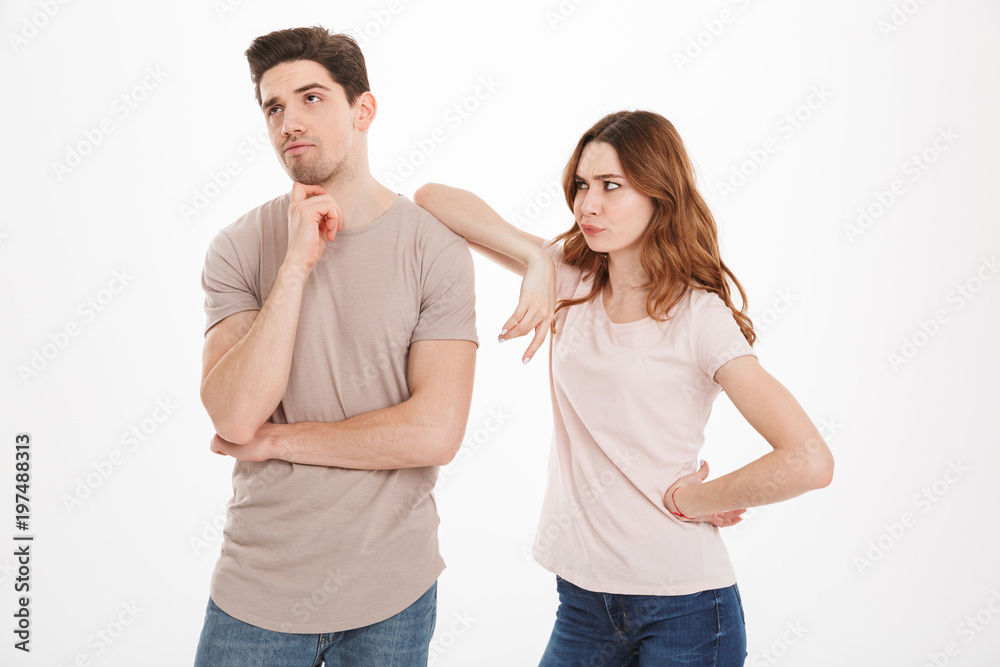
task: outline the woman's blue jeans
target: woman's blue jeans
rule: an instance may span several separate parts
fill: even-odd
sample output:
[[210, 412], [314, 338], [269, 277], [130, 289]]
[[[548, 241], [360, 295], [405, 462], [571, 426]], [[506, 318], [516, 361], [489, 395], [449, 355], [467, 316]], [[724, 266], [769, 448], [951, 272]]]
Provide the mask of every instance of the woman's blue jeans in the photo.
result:
[[675, 665], [688, 665], [700, 667], [742, 667], [747, 656], [744, 611], [737, 586], [677, 596], [625, 595], [590, 592], [558, 577], [557, 586], [560, 602], [554, 627], [539, 667], [669, 667]]
[[194, 667], [313, 667], [324, 664], [328, 667], [421, 667], [427, 665], [429, 645], [436, 624], [437, 588], [436, 582], [414, 603], [398, 614], [378, 623], [352, 630], [318, 634], [300, 634], [276, 632], [259, 628], [234, 618], [222, 611], [210, 597]]

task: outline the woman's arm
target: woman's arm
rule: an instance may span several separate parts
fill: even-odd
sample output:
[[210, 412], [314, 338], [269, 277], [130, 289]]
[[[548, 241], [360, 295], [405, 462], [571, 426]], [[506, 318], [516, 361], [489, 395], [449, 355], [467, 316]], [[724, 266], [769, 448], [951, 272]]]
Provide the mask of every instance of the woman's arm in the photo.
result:
[[734, 510], [779, 502], [828, 485], [832, 479], [834, 463], [832, 454], [816, 428], [791, 393], [763, 368], [754, 356], [741, 356], [721, 366], [715, 376], [733, 403], [750, 424], [773, 447], [773, 451], [739, 469], [709, 482], [703, 482], [708, 473], [707, 464], [696, 472], [677, 480], [664, 494], [664, 504], [671, 513], [679, 512], [688, 518], [718, 524], [712, 517]]
[[524, 232], [507, 222], [480, 198], [469, 191], [429, 182], [414, 193], [414, 202], [431, 213], [455, 233], [465, 238], [472, 247], [505, 268], [522, 276], [530, 263], [542, 261], [546, 256], [541, 250], [544, 239]]
[[471, 192], [439, 184], [427, 184], [416, 190], [413, 201], [431, 213], [454, 232], [466, 239], [470, 246], [502, 266], [523, 277], [518, 305], [514, 313], [503, 326], [499, 337], [500, 341], [521, 336], [534, 330], [535, 335], [522, 360], [526, 364], [544, 340], [552, 320], [555, 307], [555, 272], [552, 260], [541, 248], [544, 239], [524, 232], [507, 222], [480, 198]]

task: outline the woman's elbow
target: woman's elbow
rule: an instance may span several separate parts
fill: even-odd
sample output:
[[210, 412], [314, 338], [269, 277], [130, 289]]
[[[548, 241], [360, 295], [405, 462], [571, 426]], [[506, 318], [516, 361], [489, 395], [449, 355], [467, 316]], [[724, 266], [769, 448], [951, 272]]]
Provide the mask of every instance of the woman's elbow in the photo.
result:
[[809, 466], [810, 472], [809, 476], [812, 489], [818, 489], [827, 487], [832, 482], [834, 469], [834, 458], [828, 446], [819, 438], [819, 445], [809, 452], [810, 465]]
[[419, 206], [426, 209], [430, 204], [435, 194], [442, 186], [435, 183], [427, 183], [416, 190], [413, 197], [413, 201]]

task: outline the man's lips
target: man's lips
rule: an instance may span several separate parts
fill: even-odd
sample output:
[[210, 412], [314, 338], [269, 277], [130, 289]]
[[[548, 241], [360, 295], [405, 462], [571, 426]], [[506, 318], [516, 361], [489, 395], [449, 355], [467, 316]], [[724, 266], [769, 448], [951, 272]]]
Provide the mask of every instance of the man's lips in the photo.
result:
[[284, 150], [285, 155], [297, 155], [304, 152], [313, 147], [313, 145], [308, 143], [300, 142], [296, 142], [289, 144]]

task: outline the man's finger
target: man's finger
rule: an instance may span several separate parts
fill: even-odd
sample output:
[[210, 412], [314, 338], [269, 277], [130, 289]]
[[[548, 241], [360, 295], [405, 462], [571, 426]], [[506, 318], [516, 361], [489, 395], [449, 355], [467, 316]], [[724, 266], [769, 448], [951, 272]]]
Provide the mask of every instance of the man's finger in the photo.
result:
[[302, 183], [294, 182], [292, 187], [290, 199], [291, 203], [302, 201], [306, 198], [305, 186]]
[[299, 183], [297, 181], [293, 186], [293, 193], [295, 192], [296, 186], [299, 188], [303, 199], [305, 199], [316, 196], [320, 196], [328, 194], [320, 185]]

